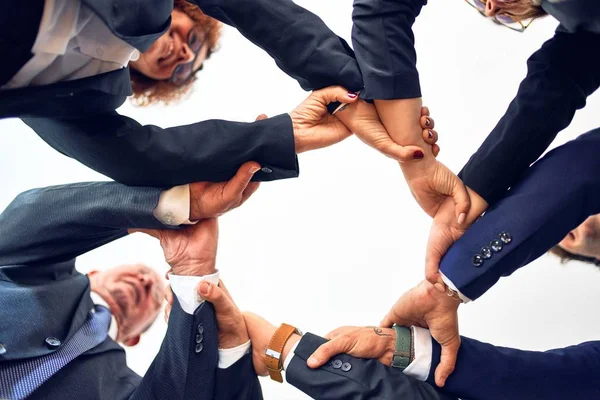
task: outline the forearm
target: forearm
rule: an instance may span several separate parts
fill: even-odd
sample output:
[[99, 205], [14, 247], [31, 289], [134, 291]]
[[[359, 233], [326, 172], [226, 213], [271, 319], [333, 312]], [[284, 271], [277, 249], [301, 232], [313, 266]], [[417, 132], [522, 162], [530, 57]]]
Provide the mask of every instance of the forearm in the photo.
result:
[[251, 1], [241, 0], [194, 0], [205, 13], [236, 28], [247, 38], [267, 52], [284, 72], [298, 81], [305, 90], [314, 90], [336, 85], [340, 85], [353, 92], [359, 92], [363, 86], [361, 73], [352, 50], [345, 41], [333, 33], [319, 17], [289, 0], [255, 0]]
[[459, 175], [466, 184], [482, 196], [488, 203], [493, 204], [501, 198], [509, 187], [514, 186], [532, 163], [544, 152], [560, 131], [570, 124], [576, 110], [585, 106], [587, 97], [597, 89], [600, 84], [600, 53], [589, 50], [600, 47], [600, 35], [584, 33], [573, 34], [557, 33], [554, 38], [545, 43], [528, 61], [528, 74], [519, 87], [517, 95], [502, 118], [486, 140], [465, 166]]
[[54, 262], [71, 259], [88, 251], [126, 235], [128, 228], [143, 228], [150, 229], [167, 228], [153, 214], [161, 193], [162, 189], [140, 187], [134, 188], [111, 182], [92, 182], [57, 186], [31, 190], [20, 194], [6, 209], [0, 217], [0, 265], [8, 265], [23, 264], [50, 260]]

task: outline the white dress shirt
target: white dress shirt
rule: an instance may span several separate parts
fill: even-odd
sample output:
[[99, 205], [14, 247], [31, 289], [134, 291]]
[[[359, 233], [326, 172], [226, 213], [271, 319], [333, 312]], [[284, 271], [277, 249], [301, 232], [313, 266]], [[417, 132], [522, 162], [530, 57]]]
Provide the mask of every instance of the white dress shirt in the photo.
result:
[[44, 9], [37, 36], [31, 51], [33, 56], [2, 89], [10, 89], [31, 86], [43, 85], [84, 78], [109, 72], [126, 67], [130, 60], [137, 60], [139, 53], [135, 48], [115, 36], [98, 16], [88, 7], [79, 0], [45, 0]]

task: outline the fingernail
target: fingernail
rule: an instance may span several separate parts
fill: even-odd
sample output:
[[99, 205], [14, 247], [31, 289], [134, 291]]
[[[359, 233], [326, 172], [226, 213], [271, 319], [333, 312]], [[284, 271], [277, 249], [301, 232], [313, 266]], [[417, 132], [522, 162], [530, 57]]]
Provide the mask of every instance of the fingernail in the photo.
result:
[[318, 364], [318, 361], [316, 357], [312, 356], [310, 356], [307, 362], [310, 367], [314, 366]]
[[436, 283], [435, 285], [434, 283], [434, 286], [438, 291], [443, 293], [444, 291], [445, 293], [445, 287], [444, 285], [440, 283]]
[[416, 159], [423, 159], [424, 157], [424, 155], [422, 151], [417, 151], [413, 154], [413, 158]]
[[431, 125], [431, 122], [429, 118], [426, 118], [426, 125], [427, 127]]
[[464, 223], [466, 219], [466, 213], [461, 213], [458, 218], [458, 224], [460, 225]]
[[355, 99], [357, 96], [357, 94], [352, 92], [348, 92], [348, 97], [352, 99]]
[[206, 296], [209, 294], [210, 287], [210, 283], [205, 281], [201, 283], [200, 287], [200, 291], [201, 295]]
[[432, 139], [433, 137], [433, 132], [432, 130], [428, 130], [428, 135], [429, 139]]

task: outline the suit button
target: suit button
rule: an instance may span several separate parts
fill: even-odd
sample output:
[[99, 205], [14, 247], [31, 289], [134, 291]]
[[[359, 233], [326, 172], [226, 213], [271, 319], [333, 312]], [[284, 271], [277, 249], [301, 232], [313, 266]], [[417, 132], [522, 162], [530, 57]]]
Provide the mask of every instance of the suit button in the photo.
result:
[[491, 247], [485, 246], [481, 249], [480, 253], [483, 259], [490, 259], [492, 256], [492, 249], [490, 248]]
[[273, 170], [271, 168], [267, 167], [262, 167], [261, 170], [263, 172], [269, 174], [273, 172]]
[[511, 243], [512, 239], [512, 236], [507, 232], [503, 232], [499, 234], [499, 237], [502, 242], [502, 243], [507, 244]]
[[45, 342], [48, 348], [51, 349], [55, 349], [59, 347], [61, 345], [61, 341], [58, 339], [54, 337], [47, 337], [45, 340]]
[[350, 363], [346, 362], [342, 364], [341, 369], [342, 371], [346, 372], [350, 371], [352, 367]]
[[201, 343], [203, 340], [203, 334], [200, 333], [196, 335], [196, 343]]
[[337, 359], [333, 361], [331, 366], [333, 367], [331, 368], [337, 369], [341, 368], [343, 364], [341, 360]]
[[499, 252], [502, 250], [503, 246], [502, 242], [501, 241], [496, 239], [496, 240], [491, 241], [489, 245], [494, 252]]
[[5, 346], [1, 343], [0, 344], [0, 355], [2, 355], [6, 354], [7, 351]]
[[482, 256], [478, 254], [477, 254], [473, 256], [472, 261], [473, 266], [478, 267], [482, 266], [484, 262], [484, 260]]
[[197, 328], [198, 332], [198, 333], [203, 334], [204, 330], [204, 328], [202, 324], [199, 324]]
[[198, 343], [195, 348], [195, 352], [198, 353], [200, 353], [203, 349], [203, 345], [202, 343]]

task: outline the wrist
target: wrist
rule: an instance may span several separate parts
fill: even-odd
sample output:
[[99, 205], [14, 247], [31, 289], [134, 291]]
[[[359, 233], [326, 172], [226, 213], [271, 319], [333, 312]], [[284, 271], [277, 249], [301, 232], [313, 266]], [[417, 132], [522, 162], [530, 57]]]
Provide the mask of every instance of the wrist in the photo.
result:
[[183, 276], [202, 276], [211, 275], [216, 272], [216, 260], [210, 260], [205, 262], [197, 262], [175, 263], [168, 263], [171, 267], [173, 274]]
[[250, 341], [250, 338], [244, 324], [244, 332], [238, 332], [231, 334], [226, 334], [228, 333], [223, 334], [219, 333], [218, 346], [219, 350], [226, 350], [235, 348], [245, 344]]

